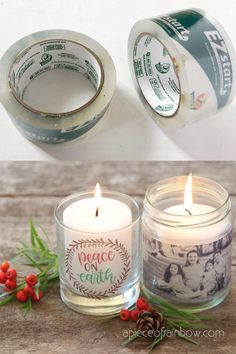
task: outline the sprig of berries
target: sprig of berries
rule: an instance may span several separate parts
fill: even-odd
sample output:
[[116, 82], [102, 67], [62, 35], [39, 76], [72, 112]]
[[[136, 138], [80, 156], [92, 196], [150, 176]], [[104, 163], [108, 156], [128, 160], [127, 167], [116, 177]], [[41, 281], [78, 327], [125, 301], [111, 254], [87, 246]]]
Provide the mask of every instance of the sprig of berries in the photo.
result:
[[8, 292], [15, 293], [16, 299], [20, 302], [27, 302], [28, 299], [32, 299], [34, 301], [38, 301], [42, 298], [43, 294], [38, 285], [38, 277], [34, 274], [30, 274], [25, 277], [25, 281], [18, 286], [16, 280], [17, 276], [17, 272], [14, 268], [10, 268], [10, 264], [7, 260], [0, 265], [0, 284], [5, 285], [4, 290]]
[[137, 321], [139, 313], [144, 310], [149, 311], [151, 311], [152, 310], [148, 303], [146, 299], [141, 297], [137, 300], [136, 305], [137, 306], [133, 309], [132, 310], [124, 309], [120, 311], [120, 316], [121, 320], [126, 321], [130, 320], [130, 319], [135, 322]]
[[25, 316], [32, 308], [32, 301], [36, 302], [40, 301], [48, 286], [53, 282], [57, 280], [59, 276], [58, 269], [58, 258], [56, 254], [50, 250], [43, 238], [38, 233], [31, 219], [30, 222], [30, 236], [31, 244], [29, 245], [24, 243], [16, 249], [18, 250], [17, 255], [14, 260], [14, 264], [16, 263], [33, 268], [35, 268], [37, 274], [29, 274], [22, 279], [17, 273], [16, 269], [10, 267], [10, 262], [6, 261], [0, 264], [0, 306], [5, 304], [15, 299], [22, 303]]

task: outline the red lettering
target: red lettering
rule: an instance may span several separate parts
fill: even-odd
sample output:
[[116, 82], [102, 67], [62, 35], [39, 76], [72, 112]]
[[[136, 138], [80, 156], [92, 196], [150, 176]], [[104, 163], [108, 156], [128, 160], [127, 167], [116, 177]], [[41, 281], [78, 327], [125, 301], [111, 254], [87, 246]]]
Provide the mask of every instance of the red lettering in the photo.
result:
[[91, 253], [79, 252], [78, 254], [78, 258], [80, 265], [83, 265], [85, 263], [91, 263], [89, 264], [96, 263], [101, 264], [101, 263], [109, 261], [113, 261], [115, 257], [115, 253], [112, 252], [114, 251], [109, 250], [111, 251], [99, 253]]
[[86, 254], [83, 252], [79, 253], [78, 254], [79, 263], [82, 265], [82, 262], [83, 264], [86, 260]]

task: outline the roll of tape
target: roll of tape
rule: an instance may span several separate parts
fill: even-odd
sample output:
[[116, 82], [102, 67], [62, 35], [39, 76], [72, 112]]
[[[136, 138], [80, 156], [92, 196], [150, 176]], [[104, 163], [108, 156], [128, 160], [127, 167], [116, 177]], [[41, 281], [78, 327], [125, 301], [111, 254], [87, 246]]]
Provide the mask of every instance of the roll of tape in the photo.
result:
[[[71, 31], [61, 30], [45, 30], [47, 31], [38, 32], [25, 37], [11, 46], [3, 56], [0, 61], [0, 100], [11, 118], [15, 125], [24, 136], [30, 140], [57, 144], [75, 140], [87, 133], [102, 119], [110, 104], [115, 89], [116, 79], [116, 74], [113, 62], [107, 51], [98, 43], [94, 40], [82, 34]], [[30, 89], [30, 83], [39, 75], [54, 69], [66, 69], [76, 71], [86, 76], [95, 88], [96, 92], [94, 96], [91, 100], [82, 106], [67, 112], [57, 113], [40, 111], [29, 105], [24, 102], [24, 95], [27, 88]]]
[[137, 91], [144, 105], [156, 123], [165, 128], [175, 129], [216, 113], [232, 101], [236, 92], [236, 56], [231, 42], [222, 26], [203, 11], [198, 9], [190, 9], [163, 16], [139, 21], [133, 27], [130, 34], [128, 46], [130, 69]]

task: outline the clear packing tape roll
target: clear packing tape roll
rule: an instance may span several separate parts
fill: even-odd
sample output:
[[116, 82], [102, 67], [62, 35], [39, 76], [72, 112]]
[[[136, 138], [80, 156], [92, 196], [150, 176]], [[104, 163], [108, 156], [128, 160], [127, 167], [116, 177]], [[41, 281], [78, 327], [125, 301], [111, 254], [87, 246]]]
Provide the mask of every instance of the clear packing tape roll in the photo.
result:
[[[75, 140], [87, 134], [97, 123], [101, 121], [108, 108], [114, 93], [116, 82], [116, 71], [112, 60], [109, 54], [101, 45], [91, 38], [77, 32], [62, 30], [45, 30], [47, 31], [38, 32], [25, 37], [11, 46], [3, 56], [0, 61], [0, 100], [17, 128], [24, 136], [30, 140], [57, 144]], [[85, 104], [71, 111], [62, 113], [44, 112], [35, 109], [24, 101], [24, 94], [27, 89], [30, 89], [30, 83], [39, 75], [54, 69], [63, 69], [74, 70], [87, 77], [96, 90], [95, 96]]]
[[202, 10], [196, 9], [190, 9], [137, 22], [131, 30], [128, 46], [130, 69], [139, 96], [146, 109], [153, 119], [163, 128], [172, 129], [179, 128], [218, 112], [232, 101], [236, 93], [236, 55], [232, 44], [223, 27]]

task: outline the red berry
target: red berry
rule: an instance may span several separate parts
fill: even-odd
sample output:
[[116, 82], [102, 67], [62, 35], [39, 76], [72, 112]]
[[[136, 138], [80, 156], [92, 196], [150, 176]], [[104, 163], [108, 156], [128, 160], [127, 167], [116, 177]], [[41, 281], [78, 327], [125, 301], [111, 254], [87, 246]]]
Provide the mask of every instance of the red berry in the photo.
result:
[[10, 266], [9, 262], [7, 261], [6, 261], [2, 263], [0, 268], [2, 272], [6, 272]]
[[0, 284], [5, 284], [6, 280], [7, 280], [6, 273], [2, 271], [0, 271]]
[[33, 288], [27, 285], [28, 286], [25, 286], [24, 290], [23, 288], [24, 293], [27, 297], [31, 297], [35, 294]]
[[7, 279], [12, 280], [16, 279], [17, 273], [15, 269], [11, 268], [9, 268], [6, 273]]
[[16, 289], [17, 285], [16, 280], [12, 279], [14, 280], [11, 280], [7, 279], [5, 285], [7, 290], [12, 290]]
[[139, 310], [135, 309], [136, 310], [132, 310], [130, 316], [132, 321], [136, 322], [138, 318], [138, 316], [140, 312]]
[[43, 296], [43, 294], [41, 290], [39, 290], [38, 295], [35, 293], [32, 295], [32, 299], [35, 301], [40, 301], [40, 300]]
[[130, 311], [126, 309], [124, 309], [120, 311], [120, 318], [125, 321], [128, 321], [130, 317]]
[[27, 300], [28, 299], [23, 290], [19, 291], [18, 291], [16, 295], [16, 297], [18, 300], [18, 301], [22, 302], [26, 302]]
[[26, 283], [31, 287], [32, 287], [37, 284], [38, 280], [36, 275], [32, 274], [30, 274], [26, 276]]
[[139, 298], [136, 303], [136, 306], [138, 310], [146, 310], [148, 306], [148, 304], [145, 298]]

